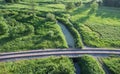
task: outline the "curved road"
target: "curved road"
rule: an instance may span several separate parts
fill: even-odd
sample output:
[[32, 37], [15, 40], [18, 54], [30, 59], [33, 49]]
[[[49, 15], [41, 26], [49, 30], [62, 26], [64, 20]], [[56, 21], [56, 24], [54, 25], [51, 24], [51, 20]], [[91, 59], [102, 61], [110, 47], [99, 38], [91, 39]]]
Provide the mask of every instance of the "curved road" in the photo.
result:
[[40, 58], [52, 56], [59, 56], [57, 57], [62, 56], [67, 56], [71, 58], [82, 56], [82, 55], [87, 54], [100, 57], [105, 57], [111, 55], [120, 55], [120, 50], [114, 49], [116, 50], [111, 50], [107, 49], [109, 50], [97, 49], [90, 49], [92, 50], [87, 49], [83, 50], [77, 49], [63, 49], [65, 50], [57, 49], [52, 50], [54, 49], [49, 49], [47, 50], [35, 50], [27, 51], [13, 52], [4, 53], [0, 53], [0, 61], [8, 61], [13, 60], [11, 61], [16, 60], [25, 59]]

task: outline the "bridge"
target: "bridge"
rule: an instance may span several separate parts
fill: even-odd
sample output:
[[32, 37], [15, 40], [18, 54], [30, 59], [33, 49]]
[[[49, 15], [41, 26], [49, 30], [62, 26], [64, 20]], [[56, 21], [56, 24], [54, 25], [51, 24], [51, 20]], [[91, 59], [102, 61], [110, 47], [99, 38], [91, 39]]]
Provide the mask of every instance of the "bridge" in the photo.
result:
[[62, 56], [66, 56], [72, 58], [80, 57], [81, 56], [86, 54], [95, 56], [96, 57], [106, 57], [112, 55], [116, 55], [120, 56], [120, 50], [118, 49], [110, 50], [112, 49], [48, 49], [44, 50], [40, 49], [41, 50], [34, 50], [24, 51], [14, 52], [0, 53], [0, 62], [7, 61], [11, 61], [25, 59], [41, 58], [50, 57], [51, 56], [55, 56], [59, 57]]

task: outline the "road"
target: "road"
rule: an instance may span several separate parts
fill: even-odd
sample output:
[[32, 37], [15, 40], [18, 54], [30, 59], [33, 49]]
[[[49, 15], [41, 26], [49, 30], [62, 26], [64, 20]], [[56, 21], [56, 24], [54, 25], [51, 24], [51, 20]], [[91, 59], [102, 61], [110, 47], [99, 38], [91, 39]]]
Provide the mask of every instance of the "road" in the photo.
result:
[[11, 61], [16, 60], [25, 59], [40, 58], [52, 56], [59, 56], [57, 57], [62, 56], [67, 56], [71, 58], [77, 57], [87, 54], [95, 56], [104, 57], [111, 55], [120, 55], [120, 50], [116, 49], [112, 50], [106, 49], [102, 50], [104, 49], [89, 49], [91, 50], [87, 49], [82, 50], [80, 49], [61, 49], [63, 50], [59, 49], [51, 49], [43, 50], [39, 49], [41, 50], [35, 50], [27, 51], [13, 52], [4, 53], [0, 53], [0, 61], [9, 61], [13, 60]]

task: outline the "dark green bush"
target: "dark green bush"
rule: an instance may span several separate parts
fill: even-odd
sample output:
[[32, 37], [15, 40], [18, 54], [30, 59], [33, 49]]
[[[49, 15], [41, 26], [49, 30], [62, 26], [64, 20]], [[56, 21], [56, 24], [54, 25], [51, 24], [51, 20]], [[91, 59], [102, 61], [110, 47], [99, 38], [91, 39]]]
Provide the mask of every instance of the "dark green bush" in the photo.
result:
[[0, 17], [0, 35], [4, 35], [4, 34], [8, 33], [9, 29], [7, 24], [6, 23], [3, 19], [4, 18]]
[[75, 6], [76, 5], [72, 2], [68, 2], [65, 6], [66, 10], [69, 10], [74, 8]]

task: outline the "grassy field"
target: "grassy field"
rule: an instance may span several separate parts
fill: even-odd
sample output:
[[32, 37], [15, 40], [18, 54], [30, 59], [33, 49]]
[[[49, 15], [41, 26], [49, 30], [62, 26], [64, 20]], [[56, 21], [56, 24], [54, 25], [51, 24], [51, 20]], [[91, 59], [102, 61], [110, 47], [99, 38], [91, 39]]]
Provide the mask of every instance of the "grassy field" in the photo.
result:
[[86, 55], [79, 58], [80, 73], [81, 72], [80, 74], [105, 74], [104, 70], [102, 68], [98, 62], [93, 56]]
[[[1, 23], [6, 23], [7, 29], [9, 30], [8, 33], [1, 35], [0, 36], [0, 52], [16, 51], [25, 50], [35, 49], [46, 48], [66, 48], [68, 47], [64, 36], [59, 26], [53, 21], [47, 19], [46, 16], [49, 13], [37, 13], [37, 11], [35, 16], [33, 15], [28, 15], [30, 14], [26, 11], [20, 11], [6, 10], [2, 10], [0, 11], [1, 15]], [[43, 15], [45, 16], [40, 16]]]
[[103, 60], [106, 67], [107, 67], [111, 74], [119, 74], [120, 72], [119, 68], [120, 70], [120, 57], [110, 57], [109, 58], [105, 58], [101, 59]]
[[55, 73], [60, 74], [75, 74], [75, 70], [74, 66], [72, 62], [69, 58], [63, 57], [58, 58], [54, 57], [50, 57], [48, 58], [40, 59], [26, 60], [20, 61], [10, 62], [6, 62], [2, 63], [1, 61], [0, 66], [0, 74], [57, 74]]
[[[79, 40], [76, 36], [74, 40], [77, 40], [75, 45], [80, 45], [79, 42], [83, 42], [85, 46], [96, 47], [106, 47], [119, 48], [120, 46], [120, 13], [119, 8], [105, 7], [102, 6], [97, 9], [96, 12], [91, 12], [91, 7], [89, 6], [82, 5], [79, 7], [75, 7], [75, 8], [68, 11], [66, 11], [65, 6], [66, 2], [72, 2], [73, 0], [65, 0], [61, 2], [56, 2], [58, 3], [53, 2], [53, 0], [50, 1], [46, 0], [35, 0], [34, 3], [34, 9], [32, 9], [31, 3], [26, 1], [27, 2], [14, 3], [10, 4], [10, 3], [7, 4], [0, 2], [0, 16], [2, 20], [6, 23], [9, 28], [9, 30], [8, 34], [7, 34], [0, 36], [0, 52], [11, 51], [15, 51], [32, 49], [47, 48], [66, 48], [68, 47], [64, 36], [60, 28], [57, 24], [52, 21], [50, 21], [46, 20], [46, 16], [48, 13], [52, 13], [55, 14], [56, 17], [68, 19], [69, 16], [70, 18], [70, 19], [73, 24], [74, 31], [79, 32], [80, 36], [78, 36]], [[14, 31], [13, 33], [9, 33], [11, 32], [17, 28], [18, 26], [18, 33], [22, 30], [22, 34], [16, 34], [18, 35], [16, 37], [12, 38], [9, 36], [14, 35]], [[30, 30], [32, 33], [25, 35], [23, 32], [26, 31], [25, 28], [29, 28], [26, 30], [32, 29]], [[34, 12], [37, 15], [33, 16], [30, 14]], [[49, 34], [53, 34], [55, 35], [49, 38]], [[74, 0], [75, 3], [76, 2], [80, 0], [78, 0]], [[30, 24], [30, 26], [27, 25]], [[87, 1], [89, 0], [84, 0]], [[81, 47], [83, 46], [78, 46]]]
[[119, 39], [120, 35], [120, 16], [119, 12], [120, 14], [119, 8], [117, 9], [118, 8], [103, 7], [99, 7], [97, 11], [92, 13], [90, 10], [91, 10], [91, 8], [86, 6], [81, 6], [81, 7], [74, 9], [71, 13], [72, 16], [71, 19], [73, 23], [76, 23], [76, 25], [75, 25], [78, 30], [82, 36], [83, 41], [85, 45], [89, 46], [98, 47], [112, 47], [119, 48], [120, 46], [120, 37]]

